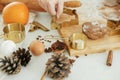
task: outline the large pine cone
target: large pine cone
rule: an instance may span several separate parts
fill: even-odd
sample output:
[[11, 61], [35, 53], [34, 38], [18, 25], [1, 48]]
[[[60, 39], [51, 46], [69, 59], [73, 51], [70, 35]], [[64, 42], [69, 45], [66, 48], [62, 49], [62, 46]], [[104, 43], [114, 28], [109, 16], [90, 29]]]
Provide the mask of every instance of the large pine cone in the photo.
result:
[[19, 73], [21, 69], [21, 65], [19, 59], [16, 57], [3, 57], [5, 58], [0, 58], [0, 66], [1, 70], [9, 74], [15, 74]]
[[52, 59], [51, 57], [46, 64], [47, 65], [46, 69], [49, 77], [50, 77], [56, 80], [61, 80], [66, 77], [68, 77], [68, 75], [70, 72], [70, 68], [71, 64], [69, 60], [65, 55], [59, 54], [54, 54], [56, 55], [52, 55]]
[[13, 52], [13, 55], [18, 57], [18, 58], [21, 62], [22, 67], [23, 66], [26, 66], [29, 62], [30, 61], [32, 56], [29, 51], [30, 50], [27, 50], [23, 48], [22, 49], [20, 48], [15, 52]]

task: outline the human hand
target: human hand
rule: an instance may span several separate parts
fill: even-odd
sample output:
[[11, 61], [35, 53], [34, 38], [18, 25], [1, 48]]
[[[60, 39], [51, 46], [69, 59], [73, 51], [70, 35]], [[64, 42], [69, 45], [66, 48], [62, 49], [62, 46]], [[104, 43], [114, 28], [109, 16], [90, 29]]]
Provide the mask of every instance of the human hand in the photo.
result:
[[63, 10], [64, 0], [37, 0], [39, 1], [39, 5], [53, 16], [57, 16], [58, 19], [60, 16], [63, 12]]

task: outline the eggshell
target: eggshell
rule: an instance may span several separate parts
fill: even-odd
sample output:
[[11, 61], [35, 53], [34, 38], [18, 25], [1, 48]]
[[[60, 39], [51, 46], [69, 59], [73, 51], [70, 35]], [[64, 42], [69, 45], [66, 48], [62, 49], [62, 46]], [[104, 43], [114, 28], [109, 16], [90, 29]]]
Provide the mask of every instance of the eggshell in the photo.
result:
[[39, 40], [35, 40], [31, 42], [29, 47], [31, 52], [34, 54], [32, 55], [38, 56], [42, 54], [44, 52], [45, 48], [44, 44], [40, 41]]
[[9, 56], [13, 53], [11, 52], [14, 52], [17, 48], [16, 44], [12, 41], [11, 40], [7, 40], [3, 42], [0, 46], [0, 54], [2, 57], [5, 56]]

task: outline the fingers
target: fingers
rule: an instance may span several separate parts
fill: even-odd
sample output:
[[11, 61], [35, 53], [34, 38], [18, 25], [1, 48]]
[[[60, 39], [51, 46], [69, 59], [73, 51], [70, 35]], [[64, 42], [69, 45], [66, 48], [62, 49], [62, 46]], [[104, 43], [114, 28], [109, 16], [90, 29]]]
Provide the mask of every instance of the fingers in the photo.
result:
[[47, 9], [48, 7], [48, 12], [53, 16], [57, 15], [56, 14], [56, 12], [55, 5], [56, 7], [56, 2], [49, 2], [48, 5]]
[[53, 16], [57, 16], [58, 19], [63, 12], [63, 7], [64, 3], [63, 0], [56, 0], [54, 1], [50, 1], [48, 4], [48, 8], [47, 6], [48, 10], [47, 11]]
[[58, 19], [63, 12], [63, 7], [64, 3], [63, 5], [63, 0], [59, 0], [57, 6], [57, 14], [56, 15]]
[[63, 7], [64, 3], [63, 1], [65, 0], [38, 0], [41, 7], [51, 14], [53, 16], [57, 16], [57, 18], [59, 18], [63, 11]]

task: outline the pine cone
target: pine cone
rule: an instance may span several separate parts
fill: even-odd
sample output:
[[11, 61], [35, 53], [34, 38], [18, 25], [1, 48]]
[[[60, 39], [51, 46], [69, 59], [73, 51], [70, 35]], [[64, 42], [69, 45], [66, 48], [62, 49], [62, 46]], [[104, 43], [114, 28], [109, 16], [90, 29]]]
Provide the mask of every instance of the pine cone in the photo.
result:
[[66, 55], [58, 54], [54, 54], [56, 55], [52, 55], [52, 59], [51, 57], [46, 64], [47, 65], [46, 69], [49, 77], [50, 77], [56, 80], [60, 80], [66, 77], [68, 77], [68, 75], [70, 72], [70, 68], [71, 64], [68, 58], [69, 57], [64, 56]]
[[22, 67], [23, 66], [26, 66], [29, 62], [30, 61], [32, 56], [29, 51], [30, 50], [25, 51], [27, 50], [23, 48], [22, 49], [20, 48], [15, 52], [13, 52], [13, 55], [18, 57], [18, 58], [21, 62]]
[[7, 57], [5, 56], [4, 58], [0, 58], [0, 66], [1, 70], [9, 74], [16, 74], [20, 72], [21, 68], [20, 60], [16, 57]]

